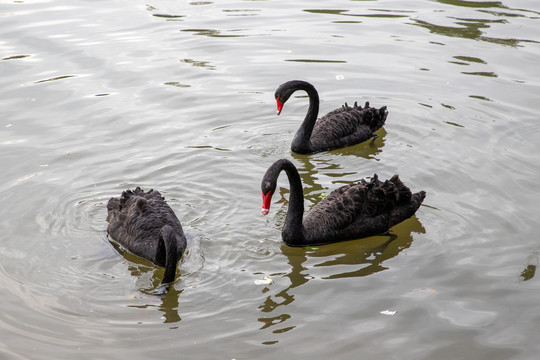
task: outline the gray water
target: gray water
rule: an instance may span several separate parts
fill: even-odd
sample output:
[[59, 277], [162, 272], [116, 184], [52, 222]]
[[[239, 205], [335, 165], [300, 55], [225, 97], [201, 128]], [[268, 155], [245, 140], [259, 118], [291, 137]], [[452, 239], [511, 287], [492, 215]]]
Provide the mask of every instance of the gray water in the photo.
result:
[[[20, 1], [0, 3], [0, 149], [1, 153], [0, 266], [0, 358], [5, 359], [423, 359], [531, 359], [538, 358], [540, 325], [540, 279], [535, 276], [540, 250], [538, 233], [540, 153], [540, 4], [534, 0], [498, 1], [329, 1], [318, 3], [294, 1], [91, 1]], [[428, 196], [416, 216], [392, 228], [389, 235], [312, 248], [289, 248], [282, 243], [280, 229], [287, 210], [288, 183], [282, 175], [269, 216], [261, 216], [260, 180], [268, 166], [279, 158], [291, 158], [301, 172], [308, 209], [334, 188], [374, 175], [385, 179], [397, 173], [413, 191], [425, 190]], [[159, 189], [177, 214], [189, 236], [189, 248], [178, 268], [177, 279], [168, 295], [152, 295], [164, 271], [113, 246], [106, 236], [106, 200], [136, 186]], [[273, 94], [278, 85], [293, 78], [312, 82], [320, 92], [322, 114], [353, 101], [388, 107], [389, 117], [375, 142], [307, 156], [290, 153], [290, 142], [308, 107], [305, 95], [297, 92], [277, 118]], [[273, 284], [257, 284], [267, 276]]]

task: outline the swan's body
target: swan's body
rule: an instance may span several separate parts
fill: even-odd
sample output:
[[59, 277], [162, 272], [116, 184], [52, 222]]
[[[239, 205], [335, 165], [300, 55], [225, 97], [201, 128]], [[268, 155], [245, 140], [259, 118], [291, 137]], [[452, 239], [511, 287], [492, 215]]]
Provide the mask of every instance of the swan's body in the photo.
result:
[[320, 202], [304, 217], [304, 200], [301, 180], [297, 168], [288, 160], [282, 159], [277, 161], [267, 170], [261, 185], [263, 197], [262, 213], [266, 215], [269, 210], [271, 199], [276, 187], [278, 175], [284, 169], [289, 179], [290, 187], [289, 206], [282, 232], [282, 239], [287, 245], [296, 246], [320, 245], [378, 235], [386, 232], [393, 226], [414, 215], [425, 197], [424, 191], [413, 194], [399, 179], [397, 175], [384, 182], [378, 180], [376, 174], [370, 182], [362, 180], [360, 182], [340, 187], [332, 192]]
[[107, 205], [109, 222], [107, 230], [110, 237], [134, 254], [166, 269], [161, 284], [173, 282], [176, 274], [176, 267], [186, 247], [186, 241], [180, 221], [158, 191], [152, 190], [145, 192], [138, 187], [134, 191], [128, 190], [123, 192], [120, 198], [111, 198]]
[[383, 126], [388, 114], [385, 105], [379, 109], [370, 107], [367, 101], [364, 108], [355, 104], [351, 107], [345, 103], [343, 107], [330, 112], [318, 120], [319, 104], [319, 96], [314, 86], [307, 82], [298, 80], [293, 80], [280, 85], [275, 93], [277, 105], [277, 114], [279, 115], [284, 104], [295, 91], [300, 90], [306, 91], [309, 97], [309, 107], [305, 119], [295, 135], [291, 148], [294, 153], [306, 154], [351, 146], [377, 136], [373, 133]]

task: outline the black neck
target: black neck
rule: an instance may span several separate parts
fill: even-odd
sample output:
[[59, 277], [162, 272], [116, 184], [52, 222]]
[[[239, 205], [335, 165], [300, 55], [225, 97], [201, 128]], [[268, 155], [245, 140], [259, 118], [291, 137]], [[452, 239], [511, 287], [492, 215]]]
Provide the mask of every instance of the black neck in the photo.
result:
[[311, 150], [311, 143], [310, 138], [318, 116], [319, 106], [319, 97], [315, 88], [307, 82], [299, 81], [294, 84], [294, 88], [297, 90], [305, 90], [309, 97], [309, 104], [308, 111], [303, 122], [297, 132], [292, 143], [292, 147], [293, 151], [301, 153]]
[[277, 177], [282, 170], [285, 170], [289, 180], [290, 187], [289, 206], [282, 232], [282, 237], [285, 242], [289, 244], [293, 244], [301, 245], [304, 241], [304, 235], [302, 222], [304, 210], [304, 202], [302, 184], [300, 176], [295, 166], [289, 160], [281, 159], [274, 163], [271, 168], [275, 171], [270, 171], [273, 175], [273, 179], [269, 180], [277, 182]]

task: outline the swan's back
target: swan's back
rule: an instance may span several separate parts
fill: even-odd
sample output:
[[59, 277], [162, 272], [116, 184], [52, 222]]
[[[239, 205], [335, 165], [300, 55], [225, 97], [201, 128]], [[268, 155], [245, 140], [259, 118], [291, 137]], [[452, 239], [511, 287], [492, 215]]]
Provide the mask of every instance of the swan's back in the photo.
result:
[[367, 140], [374, 136], [374, 133], [384, 125], [388, 113], [385, 106], [378, 109], [369, 106], [367, 101], [364, 107], [360, 106], [356, 103], [352, 106], [345, 104], [340, 108], [330, 112], [318, 120], [315, 124], [311, 138], [312, 147], [320, 150], [344, 147], [356, 144]]
[[107, 231], [111, 237], [136, 255], [151, 261], [160, 266], [165, 266], [165, 260], [158, 250], [158, 243], [161, 229], [168, 224], [176, 236], [178, 257], [180, 257], [185, 249], [186, 242], [181, 223], [165, 200], [158, 191], [152, 190], [145, 192], [138, 187], [134, 190], [127, 190], [123, 192], [120, 198], [111, 198], [107, 204], [109, 223]]
[[376, 174], [371, 181], [362, 180], [357, 183], [344, 186], [333, 191], [307, 214], [303, 221], [304, 228], [310, 230], [306, 237], [325, 239], [325, 243], [377, 235], [385, 232], [394, 225], [412, 216], [420, 206], [425, 196], [425, 192], [412, 194], [409, 188], [403, 184], [397, 175], [383, 182], [378, 179]]

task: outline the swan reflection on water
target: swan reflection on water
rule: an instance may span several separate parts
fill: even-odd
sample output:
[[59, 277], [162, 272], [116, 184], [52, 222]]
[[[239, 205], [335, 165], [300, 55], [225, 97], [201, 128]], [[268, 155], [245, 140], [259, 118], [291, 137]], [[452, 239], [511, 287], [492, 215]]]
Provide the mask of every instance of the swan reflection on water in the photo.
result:
[[[161, 312], [163, 323], [176, 323], [182, 321], [179, 311], [180, 307], [180, 297], [185, 287], [198, 280], [198, 275], [203, 267], [204, 263], [204, 255], [202, 251], [201, 244], [204, 234], [196, 230], [188, 228], [185, 230], [188, 246], [183, 257], [180, 261], [177, 268], [177, 276], [175, 282], [170, 285], [167, 292], [160, 291], [161, 280], [165, 271], [163, 268], [156, 266], [150, 262], [131, 253], [125, 249], [119, 244], [113, 240], [107, 238], [107, 240], [114, 248], [127, 262], [130, 273], [136, 280], [136, 289], [141, 293], [149, 296], [144, 298], [148, 301], [139, 305], [131, 304], [127, 307], [144, 309], [149, 308], [155, 308]], [[182, 288], [178, 290], [174, 284], [180, 281], [182, 282]]]
[[[155, 289], [158, 289], [165, 270], [154, 265], [150, 262], [135, 255], [127, 251], [114, 241], [109, 241], [113, 246], [128, 262], [128, 269], [133, 277], [137, 278], [137, 283], [141, 284], [138, 288], [143, 294], [150, 295], [154, 295], [149, 299], [156, 300], [150, 304], [132, 305], [127, 307], [144, 309], [152, 307], [156, 308], [163, 313], [164, 323], [175, 323], [182, 320], [178, 311], [179, 307], [179, 298], [183, 290], [178, 290], [173, 286], [168, 287], [168, 291], [164, 293], [157, 293]], [[159, 297], [155, 295], [160, 295]]]
[[[280, 328], [272, 331], [277, 334], [289, 331], [297, 327], [290, 323], [292, 316], [286, 312], [286, 306], [295, 301], [295, 289], [305, 284], [311, 280], [328, 280], [369, 276], [387, 269], [382, 262], [395, 257], [402, 251], [410, 247], [413, 240], [413, 233], [425, 233], [425, 229], [415, 215], [392, 228], [387, 234], [368, 238], [314, 247], [290, 247], [284, 244], [280, 245], [282, 252], [287, 258], [290, 269], [288, 273], [280, 275], [289, 279], [290, 283], [288, 287], [268, 296], [258, 308], [264, 315], [257, 319], [262, 323], [261, 330], [283, 324]], [[268, 292], [270, 288], [265, 288], [264, 292]]]

